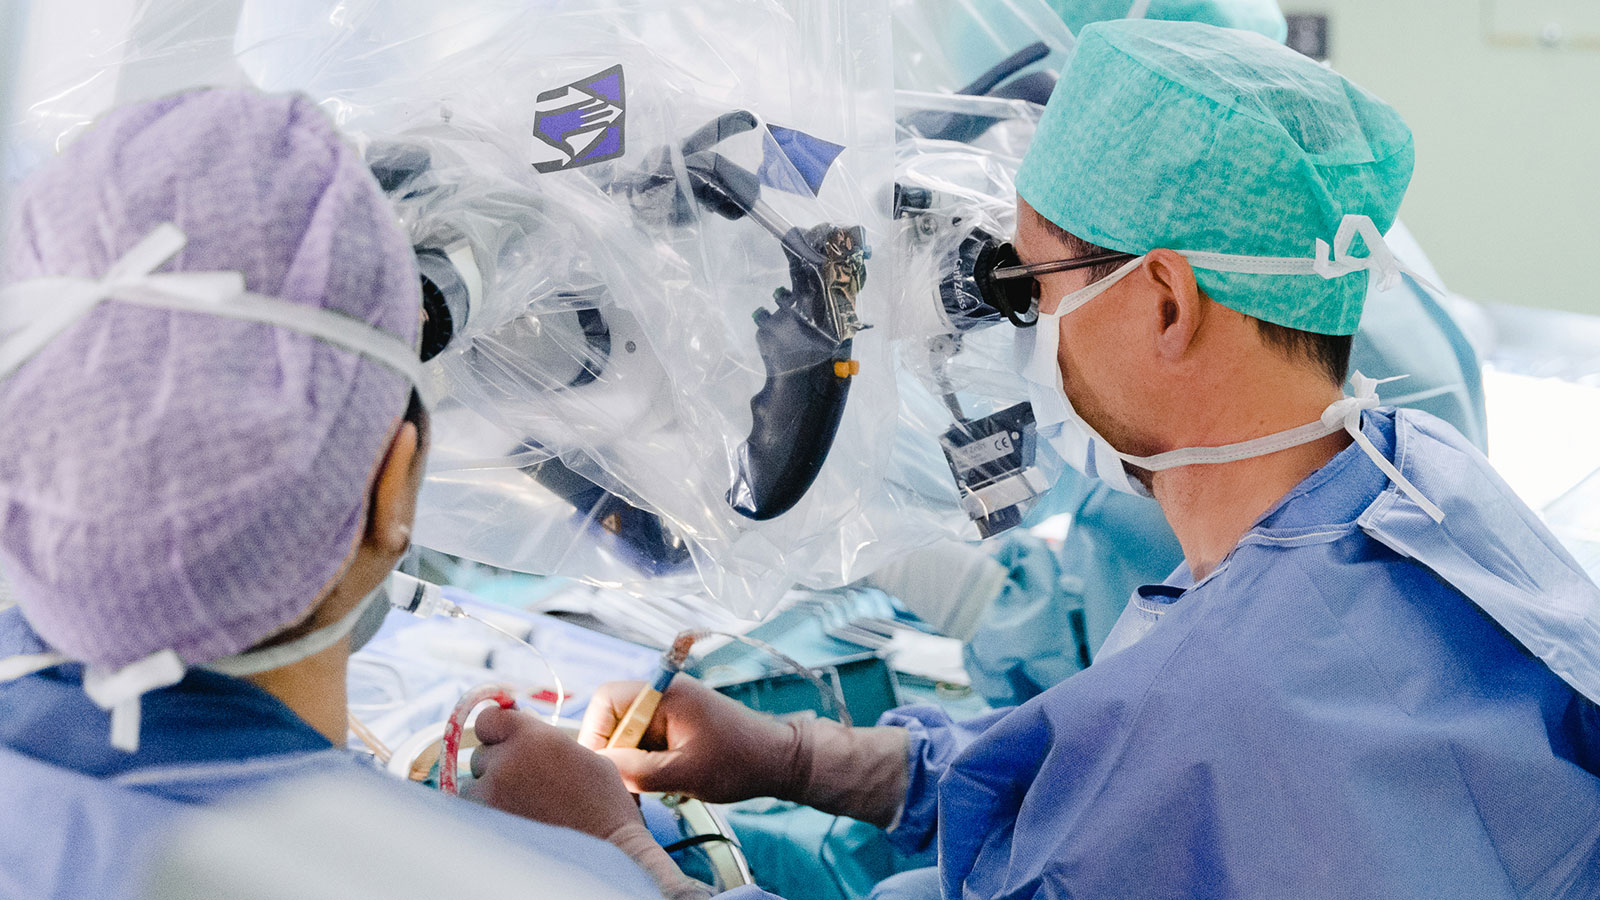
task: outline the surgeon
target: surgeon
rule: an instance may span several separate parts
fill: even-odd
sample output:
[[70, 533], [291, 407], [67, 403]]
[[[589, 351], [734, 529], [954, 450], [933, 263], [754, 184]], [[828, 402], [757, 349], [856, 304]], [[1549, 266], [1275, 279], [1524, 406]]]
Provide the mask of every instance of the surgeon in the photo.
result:
[[[652, 840], [612, 765], [531, 717], [545, 743], [517, 805], [544, 826], [382, 777], [345, 750], [348, 655], [375, 629], [387, 606], [379, 587], [406, 549], [427, 447], [428, 417], [417, 395], [420, 298], [412, 250], [377, 182], [309, 99], [217, 89], [184, 94], [115, 111], [22, 185], [9, 226], [0, 329], [0, 561], [18, 605], [0, 614], [0, 897], [105, 899], [138, 896], [149, 866], [184, 812], [307, 774], [351, 778], [434, 807], [438, 828], [485, 828], [525, 848], [530, 859], [579, 861], [624, 897], [704, 898], [710, 891], [683, 877]], [[575, 802], [537, 789], [567, 776], [592, 786]], [[395, 841], [427, 842], [423, 833], [393, 835]]]
[[[870, 576], [869, 583], [895, 596], [935, 625], [962, 624], [945, 632], [965, 641], [964, 659], [975, 689], [993, 705], [1009, 705], [1023, 702], [1091, 663], [1137, 586], [1164, 578], [1182, 559], [1181, 548], [1154, 501], [1113, 491], [1102, 483], [1068, 471], [1030, 513], [1028, 526], [1062, 515], [1066, 526], [1057, 545], [1021, 530], [978, 548], [947, 542], [913, 553]], [[1351, 368], [1382, 377], [1407, 376], [1380, 389], [1386, 404], [1424, 409], [1454, 426], [1481, 450], [1486, 449], [1484, 395], [1477, 353], [1439, 299], [1412, 281], [1391, 285], [1371, 284], [1351, 354]], [[1051, 6], [1075, 33], [1090, 23], [1126, 17], [1195, 22], [1254, 31], [1279, 42], [1285, 39], [1288, 28], [1275, 0], [1141, 0], [1131, 6], [1123, 0], [1051, 0]], [[1414, 269], [1437, 281], [1423, 253], [1400, 222], [1386, 235], [1392, 249]]]
[[[1008, 303], [1037, 322], [1017, 332], [1018, 364], [1049, 446], [1084, 473], [1120, 491], [1154, 495], [1185, 558], [1168, 579], [1140, 588], [1091, 666], [1020, 706], [961, 724], [927, 706], [893, 711], [875, 728], [767, 720], [681, 676], [667, 692], [641, 750], [602, 750], [632, 787], [733, 799], [770, 792], [878, 823], [905, 849], [937, 845], [943, 897], [1594, 897], [1600, 889], [1600, 590], [1457, 430], [1425, 412], [1380, 407], [1372, 380], [1356, 374], [1345, 396], [1348, 353], [1370, 285], [1408, 277], [1384, 240], [1413, 172], [1413, 137], [1396, 112], [1346, 79], [1260, 35], [1191, 23], [1120, 21], [1087, 26], [1018, 176], [1018, 267], [1002, 271]], [[588, 710], [584, 739], [599, 747], [638, 686], [614, 685]], [[509, 754], [485, 774], [517, 771]]]

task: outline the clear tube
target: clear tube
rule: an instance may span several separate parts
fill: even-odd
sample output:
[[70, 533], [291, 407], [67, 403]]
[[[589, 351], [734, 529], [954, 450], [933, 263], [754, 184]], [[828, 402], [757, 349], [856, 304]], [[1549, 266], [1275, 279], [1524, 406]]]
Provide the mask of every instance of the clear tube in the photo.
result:
[[770, 655], [815, 686], [821, 698], [832, 707], [832, 711], [843, 725], [850, 727], [853, 723], [839, 685], [825, 681], [816, 672], [770, 644], [747, 635], [722, 631], [696, 629], [682, 632], [674, 642], [672, 653], [680, 667], [685, 660], [692, 643], [704, 637], [713, 635], [730, 639], [751, 646]]
[[514, 641], [532, 652], [546, 668], [555, 687], [556, 699], [550, 721], [552, 725], [558, 724], [562, 714], [567, 694], [561, 677], [546, 655], [525, 638], [472, 613], [446, 597], [441, 586], [427, 582], [401, 572], [394, 572], [387, 578], [388, 602], [395, 608], [423, 618], [438, 616], [468, 619]]
[[556, 697], [549, 724], [558, 725], [563, 711], [567, 694], [562, 680], [556, 669], [545, 654], [529, 641], [457, 606], [453, 615], [471, 620], [500, 634], [516, 642], [529, 650], [538, 657], [549, 673], [555, 689]]
[[395, 608], [423, 618], [439, 615], [459, 617], [465, 614], [458, 605], [445, 598], [441, 587], [401, 572], [392, 572], [386, 583], [389, 603]]

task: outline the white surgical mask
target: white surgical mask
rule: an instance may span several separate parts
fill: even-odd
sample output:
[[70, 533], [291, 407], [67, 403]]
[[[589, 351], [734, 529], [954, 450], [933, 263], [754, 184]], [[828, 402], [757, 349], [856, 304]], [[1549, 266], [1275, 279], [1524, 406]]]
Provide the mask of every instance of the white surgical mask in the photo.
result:
[[[1060, 319], [1101, 295], [1145, 263], [1139, 256], [1105, 278], [1063, 297], [1053, 312], [1039, 314], [1036, 326], [1017, 333], [1018, 367], [1027, 384], [1039, 435], [1064, 461], [1088, 477], [1099, 479], [1117, 491], [1148, 497], [1150, 492], [1128, 469], [1132, 467], [1154, 472], [1192, 465], [1221, 464], [1269, 455], [1346, 431], [1382, 471], [1437, 521], [1443, 521], [1443, 512], [1419, 492], [1368, 439], [1361, 430], [1361, 411], [1379, 406], [1376, 387], [1384, 382], [1356, 373], [1350, 378], [1355, 394], [1330, 404], [1318, 421], [1270, 435], [1221, 446], [1181, 448], [1145, 457], [1120, 452], [1077, 413], [1065, 391], [1058, 361]], [[1197, 267], [1260, 274], [1318, 274], [1330, 279], [1369, 270], [1386, 283], [1392, 283], [1403, 269], [1384, 244], [1369, 218], [1349, 215], [1331, 249], [1337, 258], [1330, 260], [1328, 244], [1317, 241], [1317, 259], [1258, 258], [1193, 252], [1181, 253]], [[1358, 233], [1367, 241], [1370, 257], [1350, 257], [1351, 237]], [[1407, 273], [1426, 286], [1432, 287], [1413, 273]]]
[[1100, 479], [1116, 490], [1140, 496], [1150, 496], [1144, 485], [1130, 477], [1122, 463], [1122, 455], [1075, 411], [1064, 389], [1058, 359], [1060, 319], [1111, 288], [1142, 265], [1144, 258], [1140, 257], [1127, 263], [1110, 275], [1062, 298], [1055, 311], [1048, 314], [1041, 312], [1034, 328], [1017, 330], [1018, 368], [1026, 382], [1039, 436], [1068, 464], [1088, 477]]

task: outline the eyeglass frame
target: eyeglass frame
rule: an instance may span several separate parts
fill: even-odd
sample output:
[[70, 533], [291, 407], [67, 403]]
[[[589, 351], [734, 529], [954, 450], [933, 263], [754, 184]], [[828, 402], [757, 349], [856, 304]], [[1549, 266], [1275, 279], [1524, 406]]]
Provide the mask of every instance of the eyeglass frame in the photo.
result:
[[[1032, 264], [1020, 265], [997, 266], [984, 276], [984, 282], [1034, 278], [1039, 275], [1071, 271], [1113, 262], [1127, 262], [1139, 258], [1135, 254], [1113, 251], [1086, 256], [1060, 259]], [[1022, 319], [1009, 303], [999, 303], [989, 300], [989, 304], [995, 307], [1017, 328], [1032, 328], [1038, 323], [1040, 298], [1031, 292], [1028, 310], [1032, 315], [1031, 319]], [[1002, 257], [1018, 258], [1014, 245], [1008, 242], [1000, 246], [996, 255]], [[996, 295], [1005, 293], [996, 289]]]

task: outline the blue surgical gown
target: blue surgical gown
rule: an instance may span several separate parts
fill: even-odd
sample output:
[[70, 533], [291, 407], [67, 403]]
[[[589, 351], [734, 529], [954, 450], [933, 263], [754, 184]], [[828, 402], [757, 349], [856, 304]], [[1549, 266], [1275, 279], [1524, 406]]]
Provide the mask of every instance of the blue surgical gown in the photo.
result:
[[[1023, 533], [1000, 538], [994, 553], [1012, 572], [1011, 582], [995, 601], [965, 651], [965, 662], [976, 689], [995, 705], [1019, 704], [1087, 665], [1107, 637], [1134, 588], [1162, 579], [1183, 560], [1180, 548], [1155, 501], [1113, 491], [1102, 483], [1068, 469], [1029, 517], [1028, 525], [1058, 514], [1071, 514], [1072, 522], [1054, 557], [1042, 542]], [[1486, 448], [1485, 399], [1478, 355], [1457, 323], [1434, 296], [1409, 280], [1389, 290], [1372, 289], [1352, 348], [1351, 369], [1375, 377], [1408, 376], [1380, 388], [1387, 404], [1425, 410], [1451, 424], [1481, 450]], [[1397, 228], [1396, 237], [1410, 265], [1432, 272], [1420, 250]]]
[[[126, 754], [109, 745], [109, 717], [83, 694], [78, 665], [59, 666], [0, 687], [0, 900], [120, 900], [141, 897], [148, 867], [188, 810], [306, 775], [330, 773], [374, 782], [386, 789], [426, 798], [436, 807], [442, 826], [452, 821], [492, 830], [527, 848], [530, 855], [582, 860], [626, 893], [643, 898], [660, 896], [648, 876], [612, 845], [572, 831], [525, 820], [399, 782], [364, 764], [357, 755], [337, 748], [274, 697], [244, 681], [204, 671], [191, 671], [180, 684], [146, 695], [143, 702], [140, 749]], [[0, 611], [0, 657], [46, 650], [15, 609]], [[752, 887], [722, 895], [729, 900], [771, 898]]]
[[1600, 897], [1600, 708], [1551, 669], [1565, 671], [1596, 697], [1600, 591], [1472, 447], [1449, 427], [1422, 412], [1367, 412], [1364, 431], [1448, 516], [1437, 526], [1352, 444], [1298, 487], [1257, 523], [1218, 569], [1196, 584], [1182, 568], [1165, 583], [1142, 588], [1116, 629], [1133, 635], [1086, 669], [1022, 705], [961, 724], [933, 707], [906, 708], [885, 717], [912, 732], [910, 789], [893, 839], [908, 851], [937, 842], [945, 897], [998, 898]]

